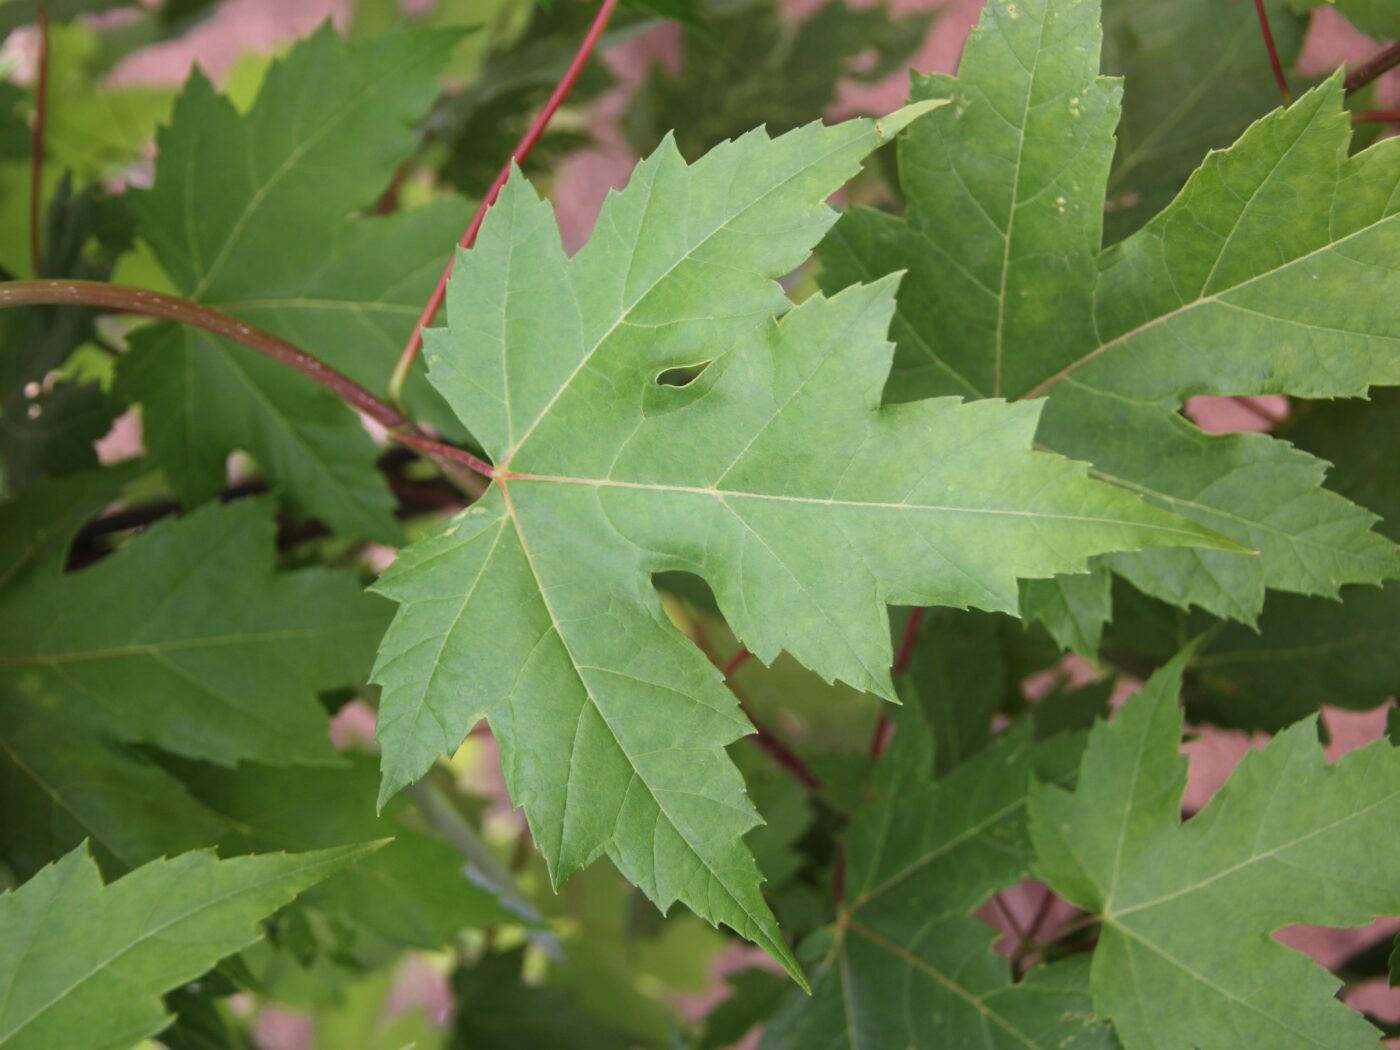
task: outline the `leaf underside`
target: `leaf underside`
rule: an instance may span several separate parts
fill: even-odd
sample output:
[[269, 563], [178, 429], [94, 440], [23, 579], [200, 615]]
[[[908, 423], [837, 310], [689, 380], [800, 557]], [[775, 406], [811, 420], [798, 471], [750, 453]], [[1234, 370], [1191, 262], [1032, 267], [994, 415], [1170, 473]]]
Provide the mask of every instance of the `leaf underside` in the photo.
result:
[[[937, 103], [926, 102], [880, 120], [801, 128], [774, 140], [754, 131], [687, 166], [670, 142], [638, 166], [625, 192], [609, 196], [587, 247], [566, 258], [551, 210], [518, 174], [507, 184], [472, 251], [459, 255], [448, 297], [449, 329], [426, 333], [431, 380], [496, 463], [493, 486], [479, 503], [403, 553], [376, 588], [401, 604], [377, 662], [385, 798], [419, 776], [483, 717], [491, 720], [513, 800], [523, 806], [556, 883], [604, 853], [661, 908], [675, 900], [761, 944], [799, 973], [759, 892], [759, 877], [742, 837], [758, 819], [723, 748], [750, 729], [714, 667], [667, 621], [649, 581], [657, 571], [686, 571], [705, 577], [736, 634], [765, 662], [784, 649], [823, 675], [892, 698], [886, 604], [935, 604], [1015, 610], [1017, 577], [1080, 571], [1096, 551], [1216, 541], [1211, 534], [1086, 477], [1082, 466], [1029, 450], [1039, 406], [962, 405], [954, 397], [881, 408], [891, 349], [885, 339], [896, 284], [890, 279], [792, 307], [774, 279], [798, 267], [835, 217], [822, 201], [856, 171], [859, 159]], [[667, 369], [708, 364], [682, 388], [656, 382]]]

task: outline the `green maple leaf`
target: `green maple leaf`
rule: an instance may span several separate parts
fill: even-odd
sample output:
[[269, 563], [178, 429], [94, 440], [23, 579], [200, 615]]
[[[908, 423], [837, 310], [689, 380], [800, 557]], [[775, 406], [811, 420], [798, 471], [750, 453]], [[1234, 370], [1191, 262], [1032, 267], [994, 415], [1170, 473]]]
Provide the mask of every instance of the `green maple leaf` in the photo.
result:
[[175, 778], [146, 756], [65, 713], [19, 701], [7, 693], [2, 698], [8, 715], [0, 726], [0, 805], [7, 816], [0, 828], [0, 858], [17, 877], [24, 879], [87, 840], [105, 870], [123, 870], [160, 857], [231, 841], [239, 830], [206, 808]]
[[[460, 36], [455, 33], [398, 33], [349, 48], [327, 26], [270, 67], [255, 104], [242, 115], [196, 72], [175, 104], [170, 126], [162, 130], [153, 189], [129, 195], [139, 229], [179, 294], [216, 307], [288, 339], [372, 389], [381, 388], [464, 218], [460, 203], [450, 200], [397, 216], [348, 220], [349, 213], [370, 206], [416, 141], [409, 125], [427, 109], [437, 92], [434, 75]], [[226, 457], [233, 449], [249, 450], [278, 485], [289, 508], [301, 517], [316, 516], [341, 532], [393, 541], [398, 537], [389, 490], [373, 466], [378, 451], [354, 413], [333, 395], [252, 351], [197, 330], [160, 325], [140, 331], [118, 366], [117, 393], [143, 404], [145, 448], [183, 500], [208, 499], [224, 482]]]
[[[1338, 77], [1257, 123], [1227, 152], [1212, 154], [1170, 206], [1131, 238], [1101, 253], [1102, 208], [1119, 108], [1120, 85], [1097, 75], [1100, 34], [1097, 0], [998, 0], [987, 5], [963, 55], [960, 77], [915, 76], [913, 97], [952, 96], [953, 104], [931, 115], [901, 144], [900, 165], [909, 214], [903, 219], [860, 208], [846, 214], [820, 250], [828, 288], [907, 267], [894, 328], [899, 348], [887, 396], [902, 401], [938, 394], [1047, 400], [1037, 439], [1045, 447], [1092, 464], [1093, 472], [1233, 538], [1258, 556], [1219, 550], [1159, 550], [1111, 556], [1107, 563], [1143, 591], [1167, 601], [1252, 623], [1268, 588], [1330, 596], [1348, 582], [1376, 582], [1400, 571], [1394, 544], [1370, 531], [1375, 517], [1320, 487], [1326, 464], [1265, 435], [1204, 435], [1178, 411], [1189, 395], [1288, 393], [1309, 397], [1356, 397], [1373, 384], [1400, 384], [1400, 312], [1393, 307], [1394, 260], [1400, 244], [1400, 143], [1388, 141], [1348, 158], [1349, 125]], [[1092, 649], [1106, 604], [1106, 575], [1096, 594], [1065, 599], [1070, 611], [1049, 621], [1060, 640]]]
[[1353, 752], [1326, 766], [1312, 717], [1279, 734], [1263, 750], [1249, 753], [1206, 807], [1183, 826], [1179, 814], [1187, 761], [1178, 753], [1183, 721], [1177, 698], [1189, 648], [1151, 678], [1143, 691], [1092, 732], [1073, 794], [1051, 784], [1036, 787], [1029, 803], [1037, 872], [1057, 893], [1102, 919], [1091, 979], [1095, 1010], [1110, 1020], [1127, 1050], [1211, 1050], [1241, 1047], [1375, 1047], [1379, 1033], [1335, 997], [1339, 981], [1305, 957], [1271, 939], [1272, 932], [1297, 922], [1349, 927], [1400, 911], [1394, 829], [1400, 817], [1400, 754], [1385, 740]]
[[[102, 737], [70, 712], [32, 704], [11, 691], [13, 669], [0, 669], [0, 700], [9, 716], [0, 721], [0, 808], [7, 816], [0, 824], [0, 859], [21, 878], [26, 877], [91, 835], [101, 859], [123, 858], [132, 863], [209, 844], [214, 840], [203, 835], [207, 815], [180, 785], [138, 754]], [[59, 579], [75, 534], [91, 517], [120, 496], [123, 485], [136, 475], [135, 463], [109, 469], [38, 481], [26, 489], [22, 498], [0, 505], [0, 596], [37, 577]]]
[[272, 854], [220, 861], [210, 852], [195, 852], [149, 864], [106, 886], [85, 849], [78, 848], [15, 890], [0, 896], [0, 1045], [9, 1050], [46, 1050], [59, 1046], [73, 1050], [122, 1050], [163, 1029], [172, 1020], [156, 997], [202, 974], [220, 959], [257, 941], [255, 924], [311, 886], [375, 850], [372, 844], [294, 855]]
[[1299, 406], [1281, 433], [1290, 443], [1335, 465], [1329, 473], [1329, 487], [1381, 515], [1380, 530], [1392, 538], [1400, 535], [1400, 389], [1374, 390], [1367, 401], [1314, 402]]
[[[19, 572], [0, 597], [0, 690], [7, 704], [43, 711], [97, 728], [114, 739], [155, 744], [174, 753], [226, 763], [249, 758], [272, 763], [335, 763], [317, 691], [355, 683], [363, 675], [388, 613], [385, 604], [363, 593], [353, 573], [316, 568], [284, 573], [273, 572], [274, 510], [266, 500], [246, 500], [204, 507], [184, 519], [158, 522], [116, 554], [77, 574], [59, 574], [61, 563], [51, 559], [45, 571]], [[11, 511], [23, 518], [23, 503]]]
[[947, 610], [928, 610], [924, 615], [908, 664], [898, 684], [901, 702], [918, 706], [932, 731], [935, 774], [942, 776], [982, 749], [992, 738], [992, 719], [1001, 709], [1008, 690], [998, 617]]
[[1185, 701], [1191, 721], [1253, 731], [1277, 732], [1326, 705], [1365, 711], [1386, 702], [1400, 677], [1400, 583], [1392, 581], [1382, 588], [1344, 587], [1340, 601], [1287, 595], [1275, 596], [1261, 615], [1256, 629], [1217, 621], [1201, 613], [1187, 614], [1125, 589], [1114, 597], [1117, 612], [1105, 635], [1105, 651], [1115, 664], [1137, 671], [1168, 662], [1181, 638], [1201, 637], [1186, 673]]
[[[34, 671], [23, 664], [0, 667], [0, 699], [6, 710], [0, 733], [0, 859], [23, 879], [88, 839], [104, 870], [115, 871], [209, 845], [228, 853], [321, 848], [395, 836], [385, 848], [317, 888], [306, 904], [394, 943], [436, 948], [461, 928], [509, 919], [490, 894], [465, 878], [460, 857], [443, 841], [404, 826], [398, 805], [375, 818], [376, 771], [368, 758], [335, 759], [323, 743], [327, 735], [325, 712], [306, 700], [310, 689], [355, 684], [387, 619], [384, 604], [361, 593], [352, 575], [319, 571], [274, 576], [258, 569], [271, 547], [271, 507], [250, 502], [205, 510], [173, 526], [184, 533], [184, 556], [160, 526], [107, 563], [132, 560], [105, 585], [120, 593], [123, 578], [134, 595], [150, 585], [153, 594], [114, 606], [104, 587], [86, 587], [86, 574], [60, 576], [72, 535], [91, 515], [117, 498], [136, 470], [132, 465], [35, 483], [20, 500], [0, 507], [0, 608], [11, 610], [7, 624], [25, 615], [24, 595], [105, 612], [122, 623], [167, 600], [179, 610], [190, 594], [219, 593], [241, 612], [212, 615], [186, 639], [164, 637], [126, 654], [136, 666], [124, 668], [115, 652], [57, 685], [74, 694], [54, 699], [54, 685], [35, 685]], [[243, 749], [263, 749], [269, 716], [298, 737], [296, 753], [341, 763], [335, 767], [279, 768], [242, 762], [236, 770], [176, 761], [128, 746], [118, 737], [165, 740], [142, 725], [124, 731], [107, 712], [123, 703], [157, 706], [199, 740], [201, 707], [212, 687], [230, 699], [254, 697], [267, 709], [246, 708]], [[192, 579], [186, 590], [166, 586], [221, 539], [234, 541], [235, 549], [214, 555], [209, 577]], [[165, 657], [199, 673], [197, 681], [142, 679], [140, 662]], [[277, 664], [298, 665], [312, 654], [327, 669], [286, 688]], [[206, 644], [212, 653], [233, 640], [237, 672], [223, 671], [196, 652]], [[290, 604], [292, 636], [278, 642], [269, 603]], [[259, 665], [270, 675], [229, 697], [228, 686]], [[240, 621], [263, 625], [263, 636], [230, 637]], [[215, 746], [224, 747], [229, 728], [211, 720], [209, 735]], [[168, 557], [176, 562], [167, 580], [148, 579]], [[241, 594], [228, 580], [252, 580], [252, 590]], [[397, 902], [392, 910], [381, 907], [386, 892]], [[43, 673], [62, 677], [61, 663]]]
[[[1209, 150], [1227, 147], [1256, 119], [1278, 105], [1279, 94], [1252, 4], [1222, 9], [1216, 0], [1104, 0], [1104, 71], [1124, 77], [1128, 86], [1116, 135], [1117, 146], [1107, 184], [1108, 207], [1105, 216], [1107, 239], [1112, 244], [1137, 229], [1169, 203]], [[1301, 51], [1308, 19], [1286, 11], [1286, 0], [1268, 0], [1266, 7], [1279, 56], [1287, 69]]]
[[[1116, 662], [1142, 675], [1142, 658], [1151, 666], [1168, 662], [1184, 639], [1201, 636], [1187, 673], [1185, 699], [1190, 720], [1272, 733], [1318, 710], [1322, 704], [1357, 710], [1372, 709], [1394, 694], [1400, 675], [1400, 584], [1392, 580], [1379, 589], [1355, 586], [1343, 588], [1338, 600], [1287, 595], [1273, 596], [1258, 620], [1257, 630], [1164, 606], [1124, 587], [1113, 598], [1117, 612], [1105, 635], [1105, 648]], [[1400, 528], [1400, 389], [1375, 390], [1369, 399], [1306, 403], [1298, 407], [1279, 433], [1294, 446], [1337, 465], [1329, 473], [1329, 488], [1382, 514], [1381, 531], [1393, 537]]]
[[[93, 337], [97, 312], [74, 305], [8, 310], [0, 318], [0, 482], [0, 490], [13, 497], [40, 476], [55, 476], [97, 466], [94, 442], [105, 435], [122, 408], [97, 385], [62, 376], [60, 371], [78, 347]], [[100, 205], [92, 188], [74, 195], [69, 178], [59, 179], [46, 210], [43, 277], [102, 280], [111, 272], [106, 260], [89, 258], [85, 250], [98, 231]]]
[[522, 921], [503, 907], [495, 894], [469, 876], [461, 854], [443, 840], [407, 825], [403, 819], [407, 798], [376, 816], [377, 763], [371, 756], [358, 755], [341, 768], [273, 768], [243, 763], [234, 771], [204, 764], [178, 763], [172, 767], [180, 786], [236, 831], [218, 842], [222, 854], [319, 849], [393, 837], [372, 855], [309, 892], [303, 902], [352, 927], [363, 929], [395, 944], [434, 949], [448, 943], [459, 930]]
[[[676, 900], [756, 941], [795, 968], [760, 894], [758, 875], [741, 837], [757, 820], [723, 748], [750, 729], [714, 667], [667, 621], [649, 579], [654, 571], [689, 571], [708, 579], [735, 634], [766, 662], [783, 649], [822, 674], [892, 698], [887, 602], [1015, 608], [1017, 575], [1050, 575], [1103, 548], [1214, 541], [1111, 487], [1088, 482], [1080, 465], [1028, 451], [1038, 406], [962, 405], [952, 398], [881, 410], [878, 399], [892, 348], [883, 340], [893, 304], [892, 280], [791, 306], [774, 279], [800, 264], [835, 215], [821, 202], [857, 169], [859, 159], [932, 105], [926, 102], [879, 121], [809, 126], [774, 140], [754, 131], [688, 167], [670, 142], [638, 166], [627, 189], [606, 202], [591, 241], [571, 260], [564, 255], [551, 210], [518, 175], [508, 183], [472, 251], [459, 255], [447, 301], [451, 328], [426, 333], [431, 379], [496, 461], [495, 483], [481, 501], [402, 554], [376, 588], [403, 605], [383, 644], [374, 679], [383, 686], [379, 725], [386, 798], [455, 748], [476, 720], [490, 719], [514, 801], [523, 805], [556, 882], [605, 853], [662, 908]], [[709, 362], [702, 375], [681, 388], [656, 381], [669, 369]]]
[[1038, 968], [1014, 985], [1008, 960], [990, 949], [998, 934], [971, 914], [993, 894], [1026, 876], [1032, 859], [1025, 808], [1033, 774], [1050, 780], [1068, 777], [1083, 737], [1062, 737], [1034, 746], [1023, 726], [1006, 732], [977, 756], [936, 782], [931, 780], [934, 741], [912, 705], [900, 710], [893, 746], [880, 763], [870, 792], [874, 801], [853, 819], [847, 838], [845, 899], [833, 928], [814, 939], [819, 949], [810, 997], [794, 996], [767, 1028], [762, 1046], [776, 1050], [820, 1045], [832, 1048], [970, 1046], [1053, 1050], [1109, 1048], [1115, 1044], [1107, 1027], [1096, 1022], [1089, 1004], [1087, 967], [1079, 960]]
[[456, 1015], [448, 1047], [452, 1050], [507, 1050], [522, 1046], [567, 1046], [581, 1050], [626, 1050], [637, 1045], [636, 1039], [610, 1026], [605, 1020], [585, 1009], [568, 988], [532, 985], [521, 978], [525, 951], [519, 948], [485, 957], [473, 967], [461, 966], [451, 975]]

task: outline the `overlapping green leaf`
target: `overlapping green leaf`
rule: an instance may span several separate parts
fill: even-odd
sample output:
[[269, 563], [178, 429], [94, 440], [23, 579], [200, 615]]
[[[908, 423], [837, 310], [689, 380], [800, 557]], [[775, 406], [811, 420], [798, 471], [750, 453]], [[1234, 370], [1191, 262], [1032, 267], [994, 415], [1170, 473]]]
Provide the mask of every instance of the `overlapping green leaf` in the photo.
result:
[[[94, 335], [95, 310], [72, 306], [53, 306], [4, 311], [0, 316], [0, 492], [13, 497], [40, 476], [54, 477], [97, 466], [94, 442], [106, 434], [121, 407], [95, 383], [83, 383], [59, 373], [75, 350]], [[111, 270], [108, 260], [90, 257], [85, 250], [98, 229], [100, 204], [92, 188], [74, 195], [69, 178], [59, 180], [45, 215], [43, 277], [103, 280]]]
[[175, 767], [180, 783], [202, 804], [237, 830], [223, 839], [222, 852], [319, 849], [392, 836], [394, 840], [349, 870], [326, 881], [308, 894], [305, 901], [345, 925], [366, 930], [394, 944], [434, 949], [448, 943], [459, 930], [522, 920], [505, 909], [493, 892], [474, 882], [461, 855], [444, 841], [404, 825], [402, 803], [376, 817], [377, 763], [368, 756], [353, 756], [345, 768], [275, 768], [244, 764], [234, 771], [184, 762]]
[[[650, 152], [672, 128], [682, 155], [693, 158], [760, 123], [774, 136], [799, 126], [827, 110], [836, 99], [842, 78], [874, 83], [902, 68], [921, 44], [933, 19], [919, 14], [894, 20], [884, 4], [854, 9], [839, 0], [829, 0], [795, 23], [767, 1], [711, 4], [708, 26], [713, 40], [688, 39], [682, 66], [673, 73], [655, 65], [634, 96], [624, 122], [632, 144], [640, 153]], [[863, 65], [854, 62], [861, 55], [871, 59]]]
[[16, 890], [0, 896], [0, 1045], [10, 1050], [122, 1050], [159, 1031], [172, 1021], [156, 996], [200, 975], [218, 960], [258, 940], [257, 922], [313, 885], [373, 851], [373, 844], [292, 855], [274, 854], [220, 861], [210, 852], [190, 852], [173, 859], [155, 861], [106, 886], [85, 849], [76, 849]]
[[[1096, 75], [1100, 35], [1097, 0], [1001, 0], [987, 5], [964, 53], [961, 78], [915, 77], [915, 98], [952, 96], [954, 101], [912, 131], [901, 152], [902, 182], [910, 208], [905, 220], [859, 208], [845, 215], [821, 250], [829, 288], [906, 267], [894, 330], [900, 349], [886, 396], [902, 401], [939, 394], [1047, 399], [1038, 437], [1043, 446], [1092, 463], [1095, 473], [1231, 537], [1259, 555], [1213, 550], [1160, 550], [1111, 557], [1108, 564], [1148, 594], [1251, 623], [1268, 588], [1328, 596], [1348, 582], [1376, 582], [1400, 571], [1394, 545], [1369, 530], [1375, 517], [1320, 487], [1326, 465], [1264, 435], [1203, 435], [1178, 413], [1188, 395], [1288, 393], [1312, 397], [1358, 397], [1372, 384], [1400, 384], [1400, 314], [1393, 307], [1394, 258], [1400, 247], [1400, 144], [1388, 141], [1348, 158], [1349, 125], [1337, 78], [1252, 127], [1231, 150], [1211, 155], [1171, 206], [1131, 238], [1100, 254], [1103, 198], [1119, 107], [1119, 85]], [[1060, 638], [1096, 640], [1081, 615], [1054, 623]], [[1090, 608], [1082, 594], [1066, 606]]]
[[335, 761], [316, 691], [353, 684], [362, 677], [386, 620], [386, 604], [362, 592], [353, 573], [316, 568], [287, 573], [273, 572], [273, 508], [265, 501], [246, 500], [203, 508], [184, 519], [158, 522], [118, 553], [75, 575], [61, 575], [56, 571], [23, 573], [0, 597], [0, 687], [8, 710], [29, 709], [97, 728], [115, 740], [150, 742], [174, 753], [226, 763], [248, 758], [274, 763]]
[[452, 977], [458, 1012], [449, 1046], [456, 1050], [500, 1050], [527, 1045], [576, 1047], [580, 1050], [623, 1050], [634, 1045], [632, 1040], [581, 1008], [572, 995], [564, 988], [533, 987], [522, 980], [523, 949], [488, 956], [473, 967], [460, 967]]
[[1036, 787], [1029, 806], [1038, 873], [1056, 892], [1102, 919], [1091, 978], [1095, 1011], [1111, 1021], [1126, 1050], [1223, 1050], [1243, 1046], [1356, 1048], [1376, 1046], [1377, 1030], [1335, 998], [1338, 981], [1305, 957], [1271, 940], [1272, 932], [1297, 922], [1349, 927], [1400, 911], [1400, 845], [1393, 832], [1400, 815], [1400, 753], [1386, 740], [1350, 753], [1332, 766], [1325, 765], [1314, 718], [1299, 723], [1244, 759], [1207, 807], [1183, 825], [1178, 814], [1187, 770], [1178, 750], [1183, 722], [1177, 698], [1187, 651], [1151, 678], [1143, 691], [1092, 732], [1073, 794], [1051, 784]]
[[[1087, 554], [1154, 543], [1215, 543], [1210, 534], [1085, 477], [1082, 466], [1028, 450], [1038, 407], [937, 400], [881, 410], [893, 280], [811, 299], [774, 321], [790, 304], [773, 279], [801, 263], [834, 216], [822, 202], [873, 148], [932, 106], [928, 102], [879, 120], [806, 127], [775, 140], [755, 131], [687, 166], [670, 143], [639, 165], [626, 191], [607, 201], [592, 240], [572, 259], [565, 258], [551, 211], [519, 176], [509, 182], [472, 251], [459, 256], [448, 302], [451, 329], [429, 332], [430, 377], [496, 462], [495, 483], [481, 502], [402, 554], [377, 587], [402, 605], [378, 661], [385, 798], [421, 773], [484, 716], [502, 743], [507, 780], [558, 880], [605, 853], [660, 906], [678, 899], [791, 961], [758, 891], [758, 877], [741, 837], [756, 819], [723, 748], [749, 728], [711, 664], [665, 620], [649, 576], [676, 569], [705, 577], [735, 633], [765, 661], [784, 649], [820, 673], [892, 698], [887, 603], [1015, 608], [1017, 578], [1082, 569]], [[709, 363], [686, 387], [656, 382], [668, 368]]]
[[1002, 735], [983, 752], [936, 782], [930, 782], [932, 741], [914, 709], [906, 707], [898, 719], [895, 743], [877, 775], [871, 805], [852, 820], [847, 845], [845, 901], [817, 962], [811, 998], [793, 996], [765, 1032], [764, 1048], [944, 1046], [980, 1045], [990, 1048], [1108, 1048], [1114, 1045], [1108, 1028], [1095, 1020], [1088, 999], [1087, 968], [1078, 960], [1037, 969], [1013, 985], [1009, 960], [990, 951], [996, 933], [971, 915], [990, 895], [1025, 876], [1032, 861], [1025, 806], [1032, 773], [1051, 780], [1067, 776], [1079, 751], [1076, 739], [1063, 737], [1033, 746], [1024, 727]]
[[[1323, 704], [1353, 709], [1372, 709], [1400, 691], [1400, 585], [1392, 580], [1381, 589], [1359, 586], [1343, 587], [1339, 600], [1283, 595], [1273, 596], [1258, 621], [1257, 630], [1170, 608], [1125, 587], [1114, 596], [1115, 618], [1106, 635], [1106, 650], [1115, 662], [1138, 674], [1169, 660], [1186, 639], [1202, 635], [1186, 674], [1185, 699], [1191, 721], [1274, 732], [1315, 711]], [[1281, 434], [1294, 446], [1335, 464], [1329, 474], [1329, 488], [1382, 514], [1381, 531], [1393, 537], [1400, 526], [1400, 389], [1375, 390], [1369, 400], [1304, 403]]]
[[[459, 37], [454, 33], [396, 33], [349, 48], [326, 27], [271, 66], [253, 108], [241, 115], [196, 72], [177, 101], [170, 126], [161, 132], [155, 185], [133, 196], [132, 208], [145, 238], [178, 292], [286, 337], [374, 390], [381, 388], [465, 217], [459, 204], [450, 201], [403, 215], [347, 221], [350, 212], [371, 206], [415, 141], [408, 125], [425, 111], [438, 91], [433, 76]], [[377, 450], [354, 413], [327, 391], [256, 353], [199, 331], [158, 326], [139, 332], [118, 370], [118, 392], [143, 404], [145, 447], [183, 500], [207, 499], [224, 483], [226, 455], [236, 448], [251, 452], [277, 484], [288, 507], [301, 517], [314, 516], [349, 534], [391, 540], [398, 536], [389, 492], [372, 466]]]
[[[1210, 150], [1229, 147], [1252, 122], [1278, 105], [1279, 94], [1252, 3], [1222, 8], [1215, 0], [1104, 0], [1104, 71], [1124, 77], [1127, 84], [1113, 164], [1106, 186], [1108, 205], [1105, 217], [1107, 240], [1114, 243], [1143, 225], [1168, 204]], [[1291, 69], [1302, 47], [1307, 19], [1287, 11], [1287, 0], [1268, 0], [1265, 4], [1277, 50], [1286, 69]]]
[[1105, 637], [1105, 652], [1114, 663], [1139, 674], [1168, 661], [1185, 638], [1202, 635], [1186, 672], [1185, 699], [1190, 720], [1246, 730], [1276, 732], [1327, 705], [1363, 711], [1380, 705], [1400, 690], [1400, 583], [1390, 582], [1382, 588], [1344, 587], [1339, 601], [1282, 594], [1271, 599], [1255, 628], [1218, 622], [1201, 613], [1187, 614], [1125, 589], [1114, 596], [1118, 612]]

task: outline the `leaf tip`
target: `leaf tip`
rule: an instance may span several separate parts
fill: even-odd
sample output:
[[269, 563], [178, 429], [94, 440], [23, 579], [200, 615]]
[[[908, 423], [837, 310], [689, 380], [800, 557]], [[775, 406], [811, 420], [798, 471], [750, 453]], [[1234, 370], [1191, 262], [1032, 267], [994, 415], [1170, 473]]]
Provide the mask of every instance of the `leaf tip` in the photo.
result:
[[915, 120], [933, 110], [948, 104], [950, 99], [931, 99], [909, 104], [885, 116], [874, 121], [874, 130], [881, 139], [889, 140]]

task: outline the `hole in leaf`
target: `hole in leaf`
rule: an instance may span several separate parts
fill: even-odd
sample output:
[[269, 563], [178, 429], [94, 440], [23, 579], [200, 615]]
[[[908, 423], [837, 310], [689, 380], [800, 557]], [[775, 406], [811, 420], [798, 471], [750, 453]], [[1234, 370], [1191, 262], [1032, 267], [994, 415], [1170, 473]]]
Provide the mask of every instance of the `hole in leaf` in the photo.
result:
[[703, 577], [685, 571], [674, 570], [654, 573], [652, 577], [653, 586], [658, 590], [683, 600], [701, 611], [715, 615], [719, 614], [718, 604], [708, 583]]
[[706, 361], [696, 364], [682, 365], [667, 369], [658, 374], [656, 380], [657, 386], [684, 387], [690, 385], [708, 368], [711, 362]]

